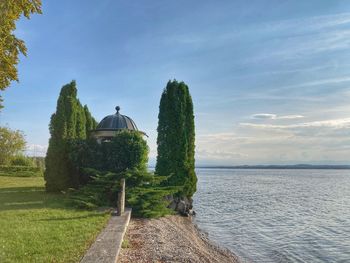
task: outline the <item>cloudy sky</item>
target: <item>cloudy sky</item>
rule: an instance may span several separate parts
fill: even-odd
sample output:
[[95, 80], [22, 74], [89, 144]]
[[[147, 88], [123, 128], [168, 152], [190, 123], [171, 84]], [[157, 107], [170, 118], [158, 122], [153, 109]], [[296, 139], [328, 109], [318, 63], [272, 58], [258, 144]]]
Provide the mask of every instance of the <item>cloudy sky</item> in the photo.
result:
[[195, 104], [197, 164], [208, 165], [322, 163], [335, 164], [347, 164], [350, 156], [350, 1], [290, 1], [270, 0], [244, 1], [233, 0], [210, 1], [177, 0], [127, 1], [103, 0], [97, 1], [43, 0], [43, 15], [34, 16], [30, 21], [23, 19], [18, 24], [17, 35], [27, 42], [28, 58], [22, 58], [19, 67], [20, 81], [2, 93], [5, 99], [5, 108], [0, 114], [0, 124], [25, 131], [30, 153], [44, 154], [49, 138], [48, 126], [50, 115], [54, 112], [60, 88], [73, 79], [77, 81], [79, 97], [82, 103], [87, 104], [98, 121], [114, 111], [114, 106], [121, 105], [121, 113], [132, 117], [140, 128], [150, 135], [148, 142], [151, 148], [151, 164], [156, 156], [157, 117], [160, 95], [169, 79], [184, 80], [189, 86]]

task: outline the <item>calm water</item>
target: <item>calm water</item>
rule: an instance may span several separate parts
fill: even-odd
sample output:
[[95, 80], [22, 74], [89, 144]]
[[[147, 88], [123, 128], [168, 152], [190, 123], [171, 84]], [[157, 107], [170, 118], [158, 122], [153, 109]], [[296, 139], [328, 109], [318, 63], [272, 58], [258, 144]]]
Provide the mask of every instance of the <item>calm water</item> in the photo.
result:
[[245, 261], [260, 262], [350, 262], [350, 170], [253, 170], [207, 169], [197, 169], [197, 175], [199, 180], [197, 193], [194, 198], [195, 208], [197, 215], [195, 221], [202, 230], [206, 231], [211, 239], [233, 251]]

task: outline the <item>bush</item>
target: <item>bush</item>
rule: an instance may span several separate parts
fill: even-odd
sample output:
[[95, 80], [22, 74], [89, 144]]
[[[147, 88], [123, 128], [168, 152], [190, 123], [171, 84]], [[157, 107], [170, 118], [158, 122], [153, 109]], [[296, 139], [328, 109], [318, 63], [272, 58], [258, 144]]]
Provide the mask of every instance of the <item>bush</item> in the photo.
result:
[[42, 170], [38, 167], [24, 166], [6, 166], [2, 165], [1, 167], [0, 165], [0, 176], [4, 176], [23, 177], [36, 177], [43, 176]]
[[32, 158], [24, 156], [25, 155], [19, 155], [15, 156], [11, 159], [10, 164], [13, 166], [27, 166], [31, 167], [35, 166], [35, 165]]
[[134, 169], [146, 171], [147, 168], [148, 154], [149, 149], [145, 140], [144, 140], [139, 132], [127, 131], [120, 131], [108, 142], [104, 142], [100, 145], [95, 139], [81, 140], [70, 140], [68, 144], [70, 145], [69, 150], [69, 159], [75, 169], [75, 175], [72, 171], [71, 177], [78, 181], [80, 186], [86, 184], [89, 180], [90, 174], [86, 173], [87, 169], [85, 168], [90, 168], [102, 172], [102, 171], [116, 173]]
[[94, 209], [98, 207], [112, 207], [116, 205], [118, 192], [120, 189], [120, 178], [126, 178], [126, 205], [133, 207], [133, 215], [140, 217], [159, 217], [168, 214], [172, 214], [171, 210], [166, 207], [170, 204], [165, 198], [165, 197], [178, 191], [178, 189], [169, 187], [160, 187], [160, 182], [166, 178], [160, 177], [146, 171], [141, 171], [136, 169], [118, 173], [108, 172], [103, 172], [91, 169], [86, 169], [85, 172], [90, 175], [91, 181], [85, 186], [78, 190], [73, 191], [69, 199], [72, 204], [79, 208], [90, 209]]
[[165, 197], [179, 191], [179, 188], [167, 187], [161, 187], [160, 183], [168, 177], [156, 176], [152, 173], [147, 172], [148, 148], [147, 143], [139, 132], [127, 131], [120, 131], [110, 141], [99, 144], [94, 140], [71, 140], [69, 144], [70, 160], [77, 172], [80, 184], [86, 184], [78, 190], [73, 190], [69, 200], [77, 207], [87, 209], [93, 209], [99, 207], [112, 207], [116, 205], [118, 193], [120, 185], [120, 179], [126, 178], [126, 205], [133, 207], [133, 216], [144, 217], [159, 217], [173, 212], [166, 207], [170, 204]]
[[45, 158], [43, 157], [29, 157], [34, 163], [35, 166], [39, 168], [40, 168], [41, 171], [44, 171], [45, 169]]
[[9, 164], [12, 157], [22, 152], [25, 148], [26, 143], [24, 138], [24, 134], [21, 131], [17, 130], [11, 130], [10, 128], [4, 127], [0, 127], [0, 165], [7, 165]]

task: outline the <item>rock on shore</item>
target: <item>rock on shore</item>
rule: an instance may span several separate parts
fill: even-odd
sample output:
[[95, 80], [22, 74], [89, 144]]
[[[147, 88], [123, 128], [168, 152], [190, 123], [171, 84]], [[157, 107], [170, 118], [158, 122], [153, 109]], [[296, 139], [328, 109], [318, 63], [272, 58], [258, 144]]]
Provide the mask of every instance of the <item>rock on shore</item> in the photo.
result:
[[194, 262], [198, 263], [209, 262], [215, 262], [219, 263], [232, 262], [237, 263], [239, 262], [236, 256], [228, 250], [220, 248], [209, 241], [206, 235], [199, 231], [188, 217], [174, 216], [168, 216], [157, 219], [132, 219], [128, 228], [125, 239], [128, 240], [128, 247], [121, 250], [118, 262], [123, 263], [131, 263], [155, 262], [159, 263], [172, 262]]

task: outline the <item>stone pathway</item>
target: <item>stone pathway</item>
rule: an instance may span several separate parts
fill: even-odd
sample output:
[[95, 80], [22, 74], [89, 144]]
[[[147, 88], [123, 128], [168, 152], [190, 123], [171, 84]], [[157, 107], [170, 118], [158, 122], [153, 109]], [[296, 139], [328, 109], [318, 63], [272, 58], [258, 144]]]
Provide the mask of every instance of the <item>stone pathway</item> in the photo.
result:
[[123, 239], [130, 220], [131, 213], [131, 209], [126, 209], [124, 215], [120, 216], [113, 215], [109, 221], [107, 225], [98, 236], [96, 240], [89, 249], [82, 259], [80, 263], [97, 263], [95, 262], [104, 263], [113, 263], [117, 262], [118, 257]]

